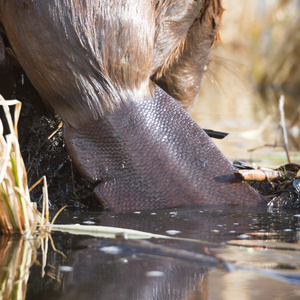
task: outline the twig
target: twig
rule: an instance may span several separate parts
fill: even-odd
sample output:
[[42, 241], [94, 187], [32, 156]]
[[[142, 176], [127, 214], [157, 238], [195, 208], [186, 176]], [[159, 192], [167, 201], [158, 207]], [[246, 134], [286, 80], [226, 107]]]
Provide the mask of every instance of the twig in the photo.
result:
[[285, 177], [285, 172], [272, 170], [265, 170], [258, 169], [254, 170], [235, 170], [234, 172], [235, 176], [245, 181], [260, 181], [258, 182], [264, 181], [268, 181], [277, 180]]
[[284, 145], [279, 145], [275, 142], [274, 144], [264, 144], [264, 145], [253, 148], [246, 150], [249, 152], [253, 152], [260, 149], [265, 148], [271, 147], [270, 148], [284, 147]]
[[279, 103], [280, 123], [280, 125], [282, 130], [284, 142], [284, 146], [286, 153], [288, 162], [291, 163], [291, 162], [288, 145], [287, 133], [286, 129], [284, 113], [284, 97], [283, 94], [280, 98]]
[[50, 139], [59, 131], [63, 124], [62, 121], [61, 121], [58, 126], [56, 130], [54, 132], [53, 131], [49, 137], [48, 135], [48, 141]]
[[[266, 147], [272, 147], [274, 148], [279, 147], [283, 147], [285, 150], [287, 157], [288, 163], [291, 163], [288, 144], [287, 133], [285, 121], [284, 110], [284, 96], [282, 95], [279, 100], [279, 105], [280, 121], [278, 125], [276, 137], [276, 139], [273, 145], [269, 144], [266, 144], [262, 146], [257, 147], [250, 149], [246, 150], [249, 152], [253, 152], [259, 149]], [[279, 130], [281, 129], [283, 135], [283, 139], [284, 141], [283, 145], [279, 145], [277, 140], [278, 138], [278, 130]]]

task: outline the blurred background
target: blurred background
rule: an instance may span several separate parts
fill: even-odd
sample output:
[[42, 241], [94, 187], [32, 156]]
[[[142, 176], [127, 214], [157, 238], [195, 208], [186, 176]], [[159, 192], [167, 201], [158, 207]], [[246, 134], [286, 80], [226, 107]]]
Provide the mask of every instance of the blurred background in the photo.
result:
[[[192, 116], [201, 127], [228, 132], [231, 134], [223, 140], [219, 141], [214, 140], [223, 153], [231, 160], [237, 159], [249, 162], [253, 161], [260, 165], [276, 167], [287, 162], [287, 158], [283, 147], [263, 147], [264, 145], [283, 144], [282, 133], [278, 126], [280, 120], [278, 106], [280, 96], [284, 94], [285, 100], [284, 110], [288, 134], [288, 139], [292, 162], [300, 163], [300, 122], [299, 118], [300, 110], [300, 0], [223, 0], [223, 5], [226, 10], [223, 15], [221, 33], [221, 41], [217, 42], [212, 52], [210, 64], [203, 80], [201, 92]], [[248, 151], [255, 148], [259, 148], [254, 151]]]

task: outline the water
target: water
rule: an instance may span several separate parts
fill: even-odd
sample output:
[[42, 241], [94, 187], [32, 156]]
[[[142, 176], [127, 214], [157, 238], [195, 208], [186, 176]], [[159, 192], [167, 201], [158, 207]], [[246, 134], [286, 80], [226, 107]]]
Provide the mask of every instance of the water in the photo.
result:
[[[74, 235], [58, 232], [52, 232], [53, 242], [57, 250], [62, 252], [65, 256], [53, 250], [48, 239], [48, 251], [46, 245], [36, 251], [36, 262], [32, 261], [32, 268], [21, 268], [16, 264], [17, 270], [22, 270], [22, 279], [27, 274], [29, 278], [23, 281], [23, 299], [116, 299], [121, 300], [164, 299], [239, 299], [300, 299], [300, 248], [299, 244], [300, 216], [298, 211], [272, 211], [265, 208], [228, 207], [223, 209], [209, 208], [202, 208], [116, 214], [109, 212], [96, 213], [64, 211], [58, 218], [56, 223], [77, 223], [89, 226], [96, 225], [111, 226], [138, 230], [178, 238], [188, 238], [194, 241], [179, 239], [161, 239], [138, 240], [125, 239], [121, 234], [114, 239]], [[28, 252], [26, 258], [35, 257], [33, 248], [29, 247], [30, 253], [19, 245], [8, 255], [8, 247], [2, 244], [1, 252], [20, 261], [19, 257], [21, 249]], [[3, 279], [5, 271], [10, 270], [6, 265], [0, 269], [1, 278]]]

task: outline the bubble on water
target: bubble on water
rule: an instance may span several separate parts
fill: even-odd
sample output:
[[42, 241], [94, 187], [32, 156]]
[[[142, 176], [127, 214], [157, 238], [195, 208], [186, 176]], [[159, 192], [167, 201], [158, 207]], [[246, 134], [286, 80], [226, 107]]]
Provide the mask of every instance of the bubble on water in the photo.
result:
[[238, 236], [239, 238], [244, 239], [250, 238], [250, 236], [246, 234], [242, 234]]
[[83, 224], [91, 225], [96, 223], [95, 222], [90, 220], [86, 220], [88, 221], [83, 221]]
[[72, 272], [73, 271], [73, 267], [69, 266], [60, 266], [59, 269], [61, 272]]
[[160, 271], [152, 270], [154, 271], [150, 271], [146, 272], [146, 276], [149, 277], [163, 277], [165, 275], [164, 272]]
[[170, 235], [175, 235], [181, 233], [181, 231], [177, 230], [167, 230], [166, 233]]
[[100, 250], [101, 251], [107, 254], [109, 254], [116, 255], [121, 253], [122, 251], [122, 249], [116, 246], [104, 246], [106, 247], [101, 247]]

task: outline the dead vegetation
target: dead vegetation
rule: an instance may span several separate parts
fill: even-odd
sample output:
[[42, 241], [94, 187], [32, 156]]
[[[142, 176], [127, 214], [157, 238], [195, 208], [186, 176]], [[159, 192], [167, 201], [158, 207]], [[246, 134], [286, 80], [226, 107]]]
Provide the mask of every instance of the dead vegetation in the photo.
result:
[[[1, 96], [0, 103], [4, 110], [10, 133], [4, 137], [3, 134], [3, 126], [1, 121], [0, 124], [0, 200], [0, 231], [7, 235], [17, 234], [24, 235], [28, 237], [36, 230], [37, 223], [41, 221], [41, 215], [36, 209], [34, 205], [30, 200], [29, 192], [27, 184], [27, 173], [21, 156], [18, 139], [17, 125], [21, 107], [21, 103], [15, 100], [5, 101]], [[9, 111], [9, 106], [15, 105], [14, 112], [14, 121], [13, 121]]]

